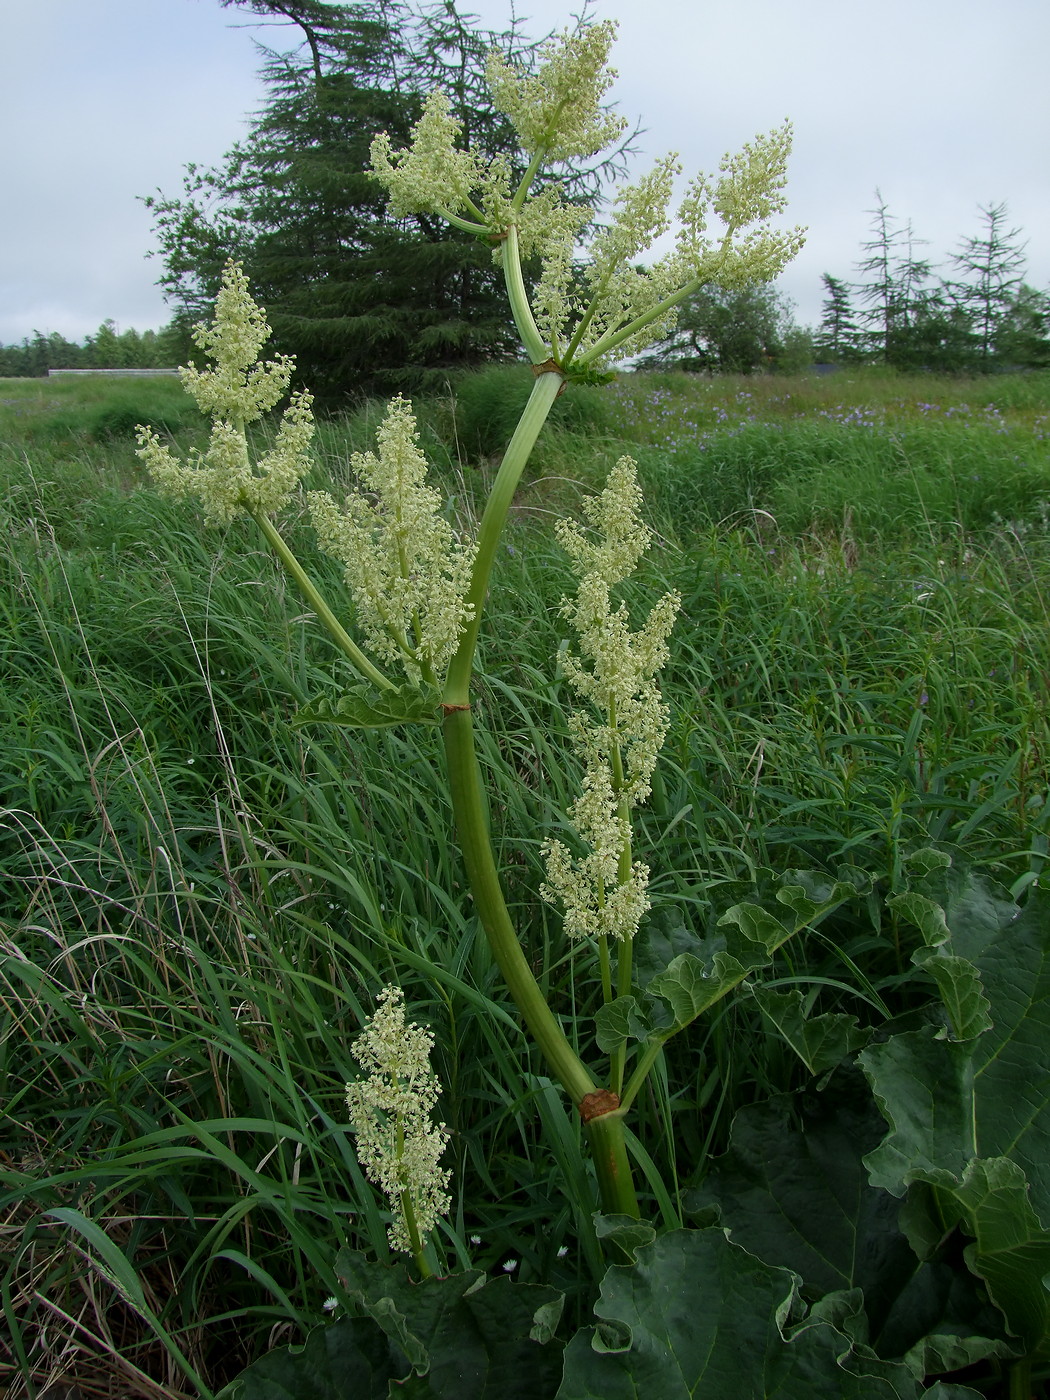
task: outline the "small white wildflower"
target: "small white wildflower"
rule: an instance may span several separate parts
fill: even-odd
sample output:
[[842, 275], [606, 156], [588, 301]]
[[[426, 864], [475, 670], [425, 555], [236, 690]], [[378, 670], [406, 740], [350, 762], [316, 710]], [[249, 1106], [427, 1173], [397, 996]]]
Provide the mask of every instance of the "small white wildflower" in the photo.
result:
[[180, 368], [181, 381], [203, 412], [214, 420], [206, 453], [192, 451], [186, 464], [178, 460], [149, 427], [137, 428], [138, 453], [160, 490], [179, 499], [199, 495], [209, 524], [226, 524], [244, 510], [271, 513], [287, 504], [309, 464], [308, 452], [314, 431], [310, 393], [294, 392], [283, 416], [273, 448], [252, 464], [244, 428], [274, 407], [287, 391], [294, 364], [286, 355], [264, 363], [257, 358], [270, 333], [264, 314], [249, 294], [247, 278], [239, 264], [231, 261], [225, 267], [213, 325], [198, 324], [193, 333], [195, 342], [215, 363], [213, 369]]
[[513, 1258], [509, 1258], [501, 1265], [504, 1272], [509, 1274], [514, 1272], [518, 1267], [519, 1261]]
[[356, 453], [351, 465], [361, 481], [362, 491], [349, 495], [342, 510], [326, 492], [309, 492], [311, 516], [321, 548], [341, 562], [357, 609], [358, 621], [379, 658], [403, 665], [410, 680], [436, 682], [442, 675], [473, 612], [465, 602], [476, 546], [459, 541], [441, 511], [441, 495], [426, 483], [427, 462], [420, 448], [410, 403], [398, 396], [391, 402], [378, 433], [378, 454]]
[[401, 988], [390, 986], [378, 995], [377, 1008], [351, 1050], [367, 1077], [346, 1085], [346, 1100], [356, 1138], [358, 1157], [369, 1180], [386, 1194], [393, 1218], [388, 1233], [392, 1249], [414, 1253], [409, 1224], [409, 1210], [422, 1243], [451, 1204], [448, 1189], [450, 1173], [439, 1165], [450, 1135], [444, 1123], [433, 1125], [430, 1118], [441, 1088], [428, 1060], [434, 1039], [427, 1030], [406, 1022]]
[[568, 1255], [568, 1247], [565, 1245], [561, 1245], [557, 1251], [557, 1256], [559, 1259], [564, 1258]]
[[322, 1306], [325, 1312], [334, 1312], [339, 1306], [338, 1298], [331, 1296], [326, 1298]]

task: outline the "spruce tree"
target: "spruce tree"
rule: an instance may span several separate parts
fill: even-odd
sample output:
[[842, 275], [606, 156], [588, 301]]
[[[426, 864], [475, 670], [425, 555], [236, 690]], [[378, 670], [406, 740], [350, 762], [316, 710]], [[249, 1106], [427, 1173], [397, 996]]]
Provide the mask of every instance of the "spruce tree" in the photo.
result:
[[822, 306], [822, 319], [817, 333], [815, 347], [817, 354], [826, 361], [833, 363], [860, 358], [862, 353], [860, 332], [851, 298], [851, 289], [846, 282], [825, 273], [821, 277], [827, 294]]
[[1023, 284], [1025, 258], [1020, 229], [1006, 229], [1008, 213], [1005, 203], [979, 206], [984, 225], [983, 233], [962, 240], [959, 250], [950, 256], [952, 263], [963, 275], [963, 280], [948, 284], [948, 289], [955, 303], [969, 319], [977, 365], [982, 371], [992, 368], [1012, 305]]

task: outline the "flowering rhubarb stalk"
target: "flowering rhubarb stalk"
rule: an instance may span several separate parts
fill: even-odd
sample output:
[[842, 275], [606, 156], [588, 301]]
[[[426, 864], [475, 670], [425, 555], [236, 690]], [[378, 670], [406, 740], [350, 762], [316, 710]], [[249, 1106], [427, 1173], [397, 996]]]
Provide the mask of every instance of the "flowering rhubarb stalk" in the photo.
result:
[[[606, 225], [590, 238], [582, 272], [579, 255], [597, 211], [568, 199], [562, 179], [575, 160], [588, 160], [620, 139], [625, 124], [602, 106], [614, 73], [606, 64], [616, 25], [605, 21], [549, 40], [535, 73], [519, 72], [494, 52], [486, 69], [493, 106], [508, 117], [520, 141], [523, 174], [516, 179], [506, 158], [486, 159], [460, 146], [462, 129], [444, 92], [431, 93], [408, 147], [396, 151], [384, 134], [372, 144], [372, 168], [397, 215], [433, 214], [492, 243], [505, 280], [512, 315], [536, 376], [533, 392], [504, 457], [482, 518], [465, 610], [468, 619], [449, 666], [443, 697], [450, 786], [459, 837], [476, 907], [507, 984], [529, 1028], [587, 1125], [605, 1210], [637, 1215], [619, 1100], [624, 1053], [614, 1054], [611, 1088], [599, 1087], [563, 1032], [522, 953], [505, 901], [489, 837], [469, 707], [474, 651], [497, 546], [519, 478], [551, 406], [567, 381], [601, 379], [617, 359], [636, 354], [673, 328], [677, 306], [707, 282], [732, 288], [775, 277], [803, 244], [803, 230], [774, 230], [768, 221], [782, 210], [791, 132], [788, 124], [724, 158], [715, 176], [698, 175], [688, 186], [672, 222], [670, 207], [679, 160], [670, 154], [637, 183], [619, 190]], [[629, 989], [632, 935], [647, 905], [644, 866], [632, 859], [629, 812], [645, 793], [667, 721], [654, 682], [677, 603], [669, 594], [637, 635], [630, 632], [623, 608], [610, 609], [608, 592], [635, 566], [643, 533], [637, 521], [634, 473], [621, 462], [592, 517], [604, 541], [593, 547], [568, 526], [561, 537], [582, 572], [577, 601], [567, 606], [580, 633], [581, 658], [570, 663], [570, 678], [581, 697], [595, 703], [600, 719], [574, 719], [573, 738], [585, 764], [584, 792], [571, 813], [584, 854], [574, 858], [561, 842], [548, 844], [545, 895], [563, 906], [568, 933], [597, 939], [606, 1000], [613, 996], [608, 940], [618, 942], [617, 989]], [[675, 222], [672, 250], [643, 270], [638, 263]], [[523, 275], [522, 259], [539, 257], [541, 273], [530, 294]]]

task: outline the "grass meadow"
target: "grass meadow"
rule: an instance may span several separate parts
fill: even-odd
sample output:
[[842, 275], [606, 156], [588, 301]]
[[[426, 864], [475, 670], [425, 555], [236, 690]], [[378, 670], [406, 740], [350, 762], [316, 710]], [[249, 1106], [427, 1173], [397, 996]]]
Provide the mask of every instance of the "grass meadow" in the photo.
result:
[[[588, 1316], [602, 1264], [593, 1225], [594, 1189], [578, 1129], [522, 1033], [471, 909], [452, 836], [439, 735], [426, 726], [367, 732], [298, 725], [297, 707], [348, 683], [349, 672], [247, 522], [205, 532], [194, 509], [160, 498], [140, 475], [133, 425], [150, 421], [184, 448], [203, 440], [201, 421], [177, 380], [0, 380], [0, 1063], [7, 1117], [0, 1154], [1, 1394], [20, 1400], [63, 1378], [90, 1396], [172, 1397], [215, 1392], [268, 1347], [299, 1340], [324, 1317], [340, 1245], [388, 1258], [382, 1203], [359, 1171], [342, 1101], [352, 1043], [381, 983], [400, 980], [413, 1018], [431, 1026], [452, 1145], [454, 1204], [439, 1245], [448, 1261], [563, 1289], [572, 1325]], [[540, 440], [505, 538], [480, 649], [479, 711], [494, 827], [519, 934], [555, 1005], [582, 1015], [601, 997], [595, 970], [562, 942], [558, 918], [539, 898], [540, 848], [575, 795], [558, 658], [569, 572], [550, 527], [627, 452], [637, 459], [657, 542], [635, 586], [639, 609], [671, 585], [684, 597], [662, 686], [673, 720], [637, 845], [652, 871], [652, 916], [706, 923], [766, 871], [859, 869], [875, 886], [785, 957], [781, 977], [822, 1011], [846, 1011], [869, 1027], [906, 1014], [930, 994], [884, 896], [901, 887], [908, 852], [943, 844], [1020, 897], [1043, 870], [1050, 831], [1050, 375], [947, 380], [846, 370], [825, 376], [714, 379], [628, 374], [606, 389], [569, 389]], [[743, 997], [684, 1032], [632, 1122], [640, 1153], [658, 1151], [645, 1208], [668, 1225], [685, 1221], [739, 1109], [800, 1088], [806, 1073]], [[467, 520], [529, 390], [529, 372], [500, 367], [465, 379], [415, 408], [449, 510]], [[383, 406], [369, 403], [321, 424], [314, 485], [349, 481], [349, 452], [368, 447]], [[294, 513], [286, 529], [308, 571], [338, 590], [338, 572]], [[997, 1395], [994, 1369], [970, 1381]]]

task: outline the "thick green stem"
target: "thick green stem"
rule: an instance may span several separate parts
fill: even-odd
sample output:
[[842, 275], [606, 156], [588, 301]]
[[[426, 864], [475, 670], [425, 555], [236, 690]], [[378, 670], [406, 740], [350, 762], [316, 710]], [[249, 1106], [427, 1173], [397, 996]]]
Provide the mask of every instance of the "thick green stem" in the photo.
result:
[[479, 777], [469, 708], [448, 708], [445, 715], [444, 732], [451, 795], [460, 844], [476, 908], [494, 956], [519, 1011], [556, 1077], [577, 1105], [597, 1087], [555, 1018], [522, 952], [503, 894], [488, 834], [485, 805]]
[[[444, 734], [451, 797], [459, 841], [475, 906], [494, 957], [517, 1007], [552, 1072], [578, 1108], [589, 1095], [608, 1093], [599, 1089], [555, 1017], [523, 953], [505, 901], [489, 833], [486, 804], [475, 747], [470, 702], [470, 686], [479, 627], [499, 540], [520, 476], [544, 422], [564, 380], [558, 372], [540, 373], [505, 455], [484, 512], [468, 598], [474, 617], [463, 635], [449, 669], [444, 694]], [[625, 1143], [622, 1114], [612, 1112], [588, 1119], [587, 1132], [594, 1156], [603, 1209], [608, 1213], [639, 1214]]]
[[444, 699], [450, 705], [467, 704], [477, 638], [493, 565], [503, 527], [523, 470], [552, 405], [565, 381], [559, 373], [552, 371], [538, 375], [528, 402], [509, 444], [487, 502], [479, 530], [478, 548], [466, 601], [473, 613], [473, 619], [464, 630], [447, 675]]
[[253, 512], [253, 518], [286, 571], [294, 580], [304, 597], [335, 643], [362, 675], [381, 689], [392, 690], [397, 687], [370, 661], [344, 629], [327, 603], [266, 514], [262, 512]]
[[623, 1214], [638, 1219], [640, 1215], [624, 1134], [624, 1111], [618, 1110], [593, 1118], [585, 1124], [597, 1175], [603, 1209], [606, 1214]]
[[1032, 1366], [1030, 1357], [1024, 1357], [1010, 1364], [1009, 1369], [1009, 1400], [1031, 1400], [1032, 1394]]
[[523, 345], [531, 361], [538, 365], [546, 362], [550, 356], [550, 352], [536, 325], [528, 298], [521, 267], [517, 229], [512, 223], [503, 242], [502, 258], [505, 282], [512, 314]]

